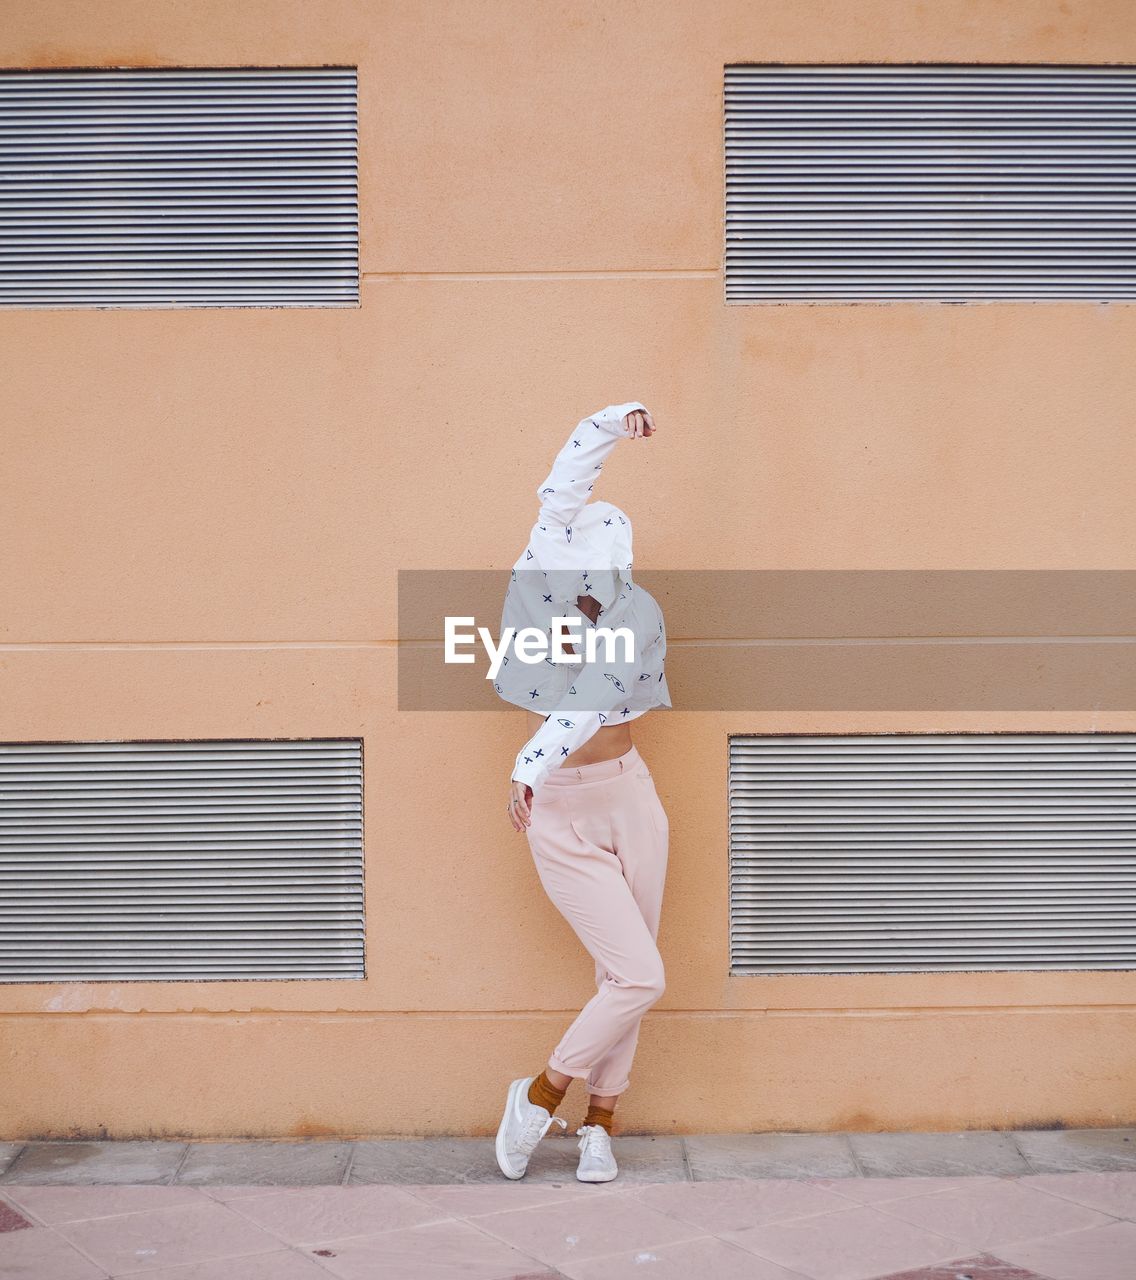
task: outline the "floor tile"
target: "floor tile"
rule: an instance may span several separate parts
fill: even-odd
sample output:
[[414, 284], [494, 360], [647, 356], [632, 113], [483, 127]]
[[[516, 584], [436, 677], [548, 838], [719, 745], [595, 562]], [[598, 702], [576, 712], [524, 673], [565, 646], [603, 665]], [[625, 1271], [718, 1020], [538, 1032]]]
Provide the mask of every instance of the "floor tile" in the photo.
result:
[[501, 1277], [501, 1280], [561, 1280], [562, 1272], [546, 1269], [540, 1269], [535, 1271], [526, 1271], [522, 1273], [515, 1273], [511, 1271], [507, 1277]]
[[328, 1280], [328, 1272], [313, 1259], [289, 1249], [236, 1258], [228, 1257], [198, 1263], [137, 1273], [140, 1280]]
[[342, 1183], [351, 1154], [351, 1144], [347, 1142], [267, 1142], [238, 1143], [212, 1142], [194, 1143], [176, 1178], [177, 1185], [230, 1184], [286, 1186], [337, 1185]]
[[515, 1181], [502, 1179], [500, 1184], [430, 1185], [406, 1185], [402, 1189], [453, 1217], [475, 1217], [504, 1210], [549, 1204], [557, 1200], [599, 1197], [621, 1190], [618, 1179], [610, 1184], [585, 1184], [572, 1177], [571, 1182], [529, 1184], [527, 1178]]
[[513, 1210], [478, 1217], [475, 1224], [544, 1263], [557, 1267], [568, 1261], [594, 1257], [623, 1249], [645, 1249], [705, 1234], [698, 1228], [658, 1212], [639, 1202], [632, 1196], [612, 1196], [597, 1200], [558, 1201], [544, 1207]]
[[1093, 1208], [1117, 1218], [1136, 1220], [1136, 1172], [1079, 1172], [1075, 1173], [1026, 1175], [1018, 1179], [1019, 1183]]
[[[384, 1139], [357, 1141], [349, 1178], [350, 1184], [459, 1184], [485, 1182], [498, 1183], [505, 1179], [496, 1162], [492, 1139]], [[574, 1165], [569, 1169], [568, 1144], [546, 1138], [539, 1143], [531, 1158], [526, 1180], [563, 1179], [574, 1174]]]
[[1083, 1129], [1054, 1131], [1018, 1131], [1013, 1135], [1029, 1166], [1024, 1172], [1035, 1173], [1086, 1170], [1125, 1170], [1136, 1171], [1136, 1129]]
[[106, 1280], [107, 1273], [85, 1257], [52, 1229], [41, 1226], [0, 1235], [0, 1275], [6, 1280]]
[[989, 1131], [966, 1131], [953, 1133], [855, 1133], [849, 1135], [849, 1142], [861, 1169], [866, 1176], [954, 1176], [976, 1174], [1006, 1174], [1031, 1172], [1009, 1133]]
[[711, 1237], [701, 1237], [694, 1240], [639, 1250], [626, 1250], [599, 1258], [560, 1264], [559, 1273], [571, 1280], [625, 1280], [632, 1276], [648, 1276], [653, 1280], [691, 1280], [692, 1275], [712, 1280], [802, 1280], [800, 1273], [792, 1272], [748, 1252]]
[[1050, 1280], [1034, 1271], [1016, 1266], [993, 1255], [985, 1253], [969, 1257], [956, 1259], [944, 1264], [936, 1264], [878, 1278], [882, 1280], [1032, 1280]]
[[973, 1251], [985, 1250], [997, 1252], [996, 1246], [1106, 1224], [1112, 1219], [1096, 1210], [1022, 1186], [1017, 1182], [988, 1182], [973, 1187], [965, 1186], [921, 1196], [910, 1197], [877, 1205], [878, 1210], [912, 1224], [964, 1242]]
[[998, 1180], [990, 1175], [975, 1175], [968, 1177], [949, 1177], [919, 1176], [886, 1178], [870, 1177], [812, 1180], [814, 1184], [856, 1203], [877, 1204], [892, 1200]]
[[857, 1176], [858, 1170], [844, 1135], [816, 1133], [763, 1133], [759, 1134], [697, 1135], [685, 1139], [692, 1177], [696, 1180], [750, 1177], [783, 1178], [803, 1178]]
[[1050, 1280], [1133, 1280], [1136, 1270], [1136, 1224], [1129, 1222], [1115, 1222], [1108, 1225], [997, 1248], [998, 1256], [1039, 1272]]
[[434, 1207], [394, 1186], [347, 1186], [281, 1190], [268, 1195], [231, 1200], [229, 1208], [292, 1246], [309, 1245], [353, 1235], [370, 1234], [442, 1220], [451, 1216], [443, 1209]]
[[541, 1269], [534, 1271], [526, 1271], [519, 1273], [510, 1272], [508, 1276], [501, 1277], [501, 1280], [561, 1280], [563, 1273], [547, 1269]]
[[534, 1259], [465, 1221], [446, 1221], [417, 1227], [326, 1242], [307, 1251], [328, 1272], [345, 1280], [434, 1280], [511, 1280], [516, 1277], [540, 1275], [545, 1269]]
[[946, 1237], [887, 1216], [871, 1206], [856, 1206], [809, 1218], [764, 1225], [737, 1232], [723, 1233], [723, 1237], [791, 1270], [798, 1271], [814, 1280], [866, 1280], [895, 1271], [943, 1261], [975, 1252]]
[[[469, 1139], [389, 1139], [357, 1142], [349, 1183], [433, 1184], [508, 1183], [497, 1165], [492, 1138]], [[614, 1138], [613, 1145], [622, 1184], [688, 1180], [681, 1138], [664, 1135], [657, 1137], [631, 1136]], [[528, 1184], [581, 1183], [574, 1177], [580, 1154], [576, 1137], [550, 1136], [541, 1141], [531, 1157], [524, 1180]]]
[[198, 1203], [59, 1225], [55, 1230], [110, 1273], [132, 1273], [208, 1260], [278, 1250], [281, 1244], [275, 1237], [218, 1202], [202, 1198]]
[[[621, 1175], [611, 1184], [584, 1185], [575, 1179], [576, 1140], [550, 1135], [537, 1149], [527, 1177], [514, 1183], [497, 1170], [491, 1138], [232, 1143], [62, 1142], [10, 1144], [17, 1154], [0, 1180], [0, 1275], [5, 1280], [105, 1280], [109, 1271], [150, 1280], [313, 1280], [330, 1275], [407, 1280], [606, 1280], [623, 1275], [669, 1277], [699, 1269], [707, 1280], [959, 1280], [1136, 1280], [1136, 1169], [1126, 1164], [1133, 1130], [1085, 1130], [1048, 1133], [698, 1135], [687, 1139], [690, 1172], [683, 1160], [683, 1138], [635, 1136], [614, 1140]], [[1001, 1172], [1006, 1140], [1029, 1148], [1031, 1162], [1075, 1165], [1073, 1171], [1031, 1172], [1025, 1158]], [[880, 1174], [859, 1175], [852, 1150]], [[358, 1176], [341, 1185], [352, 1151]], [[940, 1172], [899, 1174], [911, 1162]]]
[[270, 1184], [256, 1185], [203, 1184], [195, 1189], [201, 1194], [208, 1197], [222, 1202], [275, 1193], [279, 1188]]
[[764, 1223], [802, 1217], [848, 1207], [848, 1201], [810, 1182], [791, 1180], [768, 1180], [762, 1179], [728, 1180], [723, 1179], [683, 1184], [666, 1184], [632, 1189], [627, 1193], [650, 1208], [691, 1224], [710, 1234], [744, 1229]]
[[202, 1193], [196, 1189], [173, 1186], [127, 1185], [62, 1186], [13, 1184], [3, 1186], [4, 1195], [21, 1207], [32, 1213], [39, 1222], [48, 1225], [202, 1202]]
[[164, 1184], [169, 1182], [186, 1152], [187, 1143], [134, 1141], [90, 1142], [28, 1142], [0, 1178], [0, 1187], [10, 1183], [29, 1184]]
[[0, 1199], [0, 1234], [29, 1228], [36, 1225], [25, 1216], [13, 1202]]

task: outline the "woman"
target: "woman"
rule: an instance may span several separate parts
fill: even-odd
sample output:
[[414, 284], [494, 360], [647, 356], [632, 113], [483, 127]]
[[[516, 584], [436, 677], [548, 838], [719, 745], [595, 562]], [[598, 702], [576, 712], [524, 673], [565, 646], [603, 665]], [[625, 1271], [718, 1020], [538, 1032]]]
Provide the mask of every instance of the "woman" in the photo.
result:
[[[574, 1076], [586, 1081], [589, 1108], [580, 1129], [578, 1179], [590, 1182], [610, 1181], [618, 1172], [610, 1141], [616, 1100], [627, 1087], [642, 1017], [664, 992], [664, 966], [656, 944], [668, 853], [668, 821], [646, 764], [633, 745], [630, 722], [655, 706], [671, 706], [664, 671], [666, 640], [662, 612], [653, 597], [631, 579], [632, 527], [627, 515], [612, 504], [588, 499], [607, 456], [621, 438], [646, 440], [657, 430], [651, 415], [639, 401], [611, 406], [577, 424], [538, 491], [540, 510], [525, 549], [512, 571], [502, 617], [502, 637], [511, 636], [494, 688], [503, 699], [528, 708], [530, 738], [518, 753], [512, 772], [507, 810], [515, 831], [525, 831], [542, 886], [595, 960], [596, 993], [568, 1028], [539, 1074], [512, 1081], [496, 1138], [497, 1163], [507, 1178], [521, 1178], [536, 1144], [552, 1124], [567, 1125], [554, 1114]], [[527, 627], [532, 638], [563, 639], [572, 662], [524, 654], [519, 635]], [[572, 620], [566, 634], [557, 617]]]

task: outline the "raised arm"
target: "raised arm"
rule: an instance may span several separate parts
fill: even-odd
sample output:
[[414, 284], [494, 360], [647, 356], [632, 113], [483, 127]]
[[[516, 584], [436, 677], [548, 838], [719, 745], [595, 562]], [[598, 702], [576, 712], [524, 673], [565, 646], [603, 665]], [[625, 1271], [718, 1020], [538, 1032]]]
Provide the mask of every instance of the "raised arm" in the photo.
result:
[[600, 474], [607, 456], [620, 438], [628, 434], [624, 419], [633, 410], [647, 411], [638, 400], [610, 406], [580, 421], [556, 456], [549, 474], [537, 489], [540, 508], [538, 523], [545, 526], [568, 527], [589, 499], [593, 485]]
[[[638, 400], [610, 406], [580, 421], [556, 456], [549, 474], [537, 490], [541, 508], [528, 550], [529, 558], [545, 569], [540, 607], [533, 600], [526, 612], [540, 614], [546, 605], [551, 615], [577, 616], [577, 571], [582, 568], [603, 574], [606, 566], [581, 559], [581, 543], [572, 544], [573, 523], [588, 502], [606, 457], [620, 438], [649, 437], [656, 429], [651, 413]], [[530, 821], [529, 798], [560, 763], [604, 726], [627, 714], [627, 692], [638, 675], [639, 653], [624, 655], [621, 641], [610, 662], [602, 645], [592, 663], [582, 658], [568, 692], [517, 756], [511, 778], [509, 813], [515, 829], [519, 831]], [[609, 605], [598, 578], [591, 594], [600, 596], [601, 610]]]

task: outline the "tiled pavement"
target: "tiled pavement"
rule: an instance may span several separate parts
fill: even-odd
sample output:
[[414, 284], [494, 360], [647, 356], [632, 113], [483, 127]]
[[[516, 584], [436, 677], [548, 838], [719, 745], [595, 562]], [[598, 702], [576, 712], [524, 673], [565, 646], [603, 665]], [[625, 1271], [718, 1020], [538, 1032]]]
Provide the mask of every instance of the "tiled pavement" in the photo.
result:
[[0, 1279], [5, 1280], [97, 1280], [127, 1276], [165, 1280], [600, 1280], [635, 1276], [672, 1280], [1136, 1280], [1136, 1129], [936, 1134], [764, 1134], [614, 1137], [621, 1175], [611, 1184], [587, 1185], [575, 1181], [576, 1141], [572, 1134], [544, 1139], [521, 1182], [505, 1181], [493, 1161], [492, 1138], [305, 1142], [0, 1142]]

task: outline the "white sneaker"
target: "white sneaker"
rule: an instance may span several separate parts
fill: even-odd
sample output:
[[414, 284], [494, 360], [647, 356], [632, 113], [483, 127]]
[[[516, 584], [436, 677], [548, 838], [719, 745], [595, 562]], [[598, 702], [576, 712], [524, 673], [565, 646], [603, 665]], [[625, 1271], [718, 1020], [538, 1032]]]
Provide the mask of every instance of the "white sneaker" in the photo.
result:
[[581, 1153], [576, 1176], [580, 1180], [586, 1182], [605, 1182], [614, 1179], [619, 1171], [612, 1152], [610, 1136], [602, 1125], [585, 1125], [575, 1131], [577, 1135], [581, 1135], [578, 1147]]
[[511, 1179], [518, 1179], [525, 1175], [529, 1159], [538, 1142], [552, 1124], [556, 1123], [566, 1130], [568, 1124], [561, 1118], [553, 1115], [545, 1108], [528, 1100], [527, 1093], [534, 1076], [515, 1079], [510, 1085], [504, 1111], [497, 1133], [495, 1146], [497, 1162], [504, 1175]]

